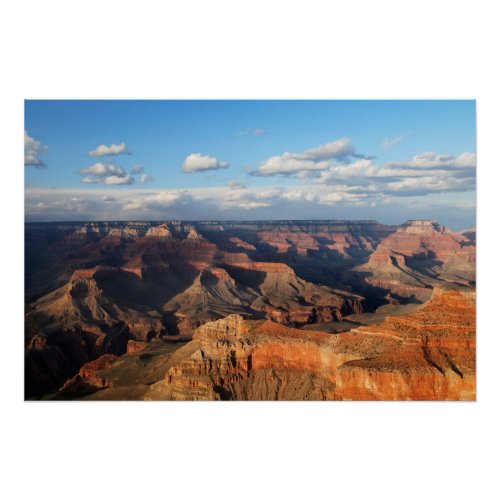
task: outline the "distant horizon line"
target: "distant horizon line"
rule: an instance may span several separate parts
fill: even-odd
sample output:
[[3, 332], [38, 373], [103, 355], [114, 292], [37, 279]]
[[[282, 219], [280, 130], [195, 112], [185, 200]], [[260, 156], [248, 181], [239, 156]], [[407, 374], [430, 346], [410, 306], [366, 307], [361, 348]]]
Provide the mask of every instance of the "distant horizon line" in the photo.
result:
[[[268, 222], [306, 222], [317, 223], [326, 222], [342, 222], [375, 223], [387, 225], [400, 225], [398, 224], [388, 224], [381, 222], [376, 219], [100, 219], [84, 219], [80, 220], [62, 220], [32, 221], [24, 221], [25, 224], [61, 224], [84, 223], [137, 223], [185, 222], [192, 223], [245, 223]], [[437, 219], [424, 218], [420, 219], [407, 219], [402, 223], [418, 221], [421, 222], [434, 222], [439, 224]]]

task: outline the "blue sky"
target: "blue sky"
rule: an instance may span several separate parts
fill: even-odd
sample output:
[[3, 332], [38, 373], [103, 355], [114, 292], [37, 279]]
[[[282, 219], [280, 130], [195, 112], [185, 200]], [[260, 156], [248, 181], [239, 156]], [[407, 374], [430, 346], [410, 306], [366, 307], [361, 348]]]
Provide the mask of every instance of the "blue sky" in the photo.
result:
[[201, 219], [374, 218], [387, 223], [401, 223], [407, 218], [434, 218], [456, 229], [475, 226], [475, 101], [25, 101], [25, 183], [26, 220], [183, 219]]

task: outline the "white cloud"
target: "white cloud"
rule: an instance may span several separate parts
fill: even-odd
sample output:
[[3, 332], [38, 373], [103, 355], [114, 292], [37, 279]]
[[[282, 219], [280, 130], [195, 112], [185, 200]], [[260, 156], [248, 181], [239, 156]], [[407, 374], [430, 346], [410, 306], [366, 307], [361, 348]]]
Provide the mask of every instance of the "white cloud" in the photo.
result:
[[43, 201], [31, 200], [28, 194], [25, 205], [26, 214], [31, 217], [43, 216], [50, 213], [49, 220], [57, 219], [62, 217], [64, 219], [78, 217], [76, 218], [86, 217], [93, 204], [94, 203], [84, 198], [76, 197], [63, 196], [59, 199], [55, 199], [48, 195]]
[[317, 200], [317, 194], [313, 192], [302, 189], [293, 189], [288, 191], [284, 191], [281, 196], [284, 199], [291, 201], [304, 201], [311, 202]]
[[134, 165], [131, 170], [131, 174], [138, 174], [144, 172], [144, 168], [142, 166], [138, 165]]
[[128, 185], [132, 184], [136, 181], [135, 180], [132, 176], [127, 174], [123, 176], [119, 175], [113, 175], [105, 178], [103, 182], [104, 184], [109, 185]]
[[315, 148], [309, 149], [301, 153], [294, 153], [286, 152], [281, 155], [271, 157], [261, 163], [257, 170], [251, 174], [261, 176], [270, 176], [279, 175], [290, 176], [292, 175], [301, 178], [305, 178], [309, 177], [310, 173], [324, 170], [332, 166], [332, 160], [337, 159], [344, 159], [354, 154], [350, 139], [342, 138], [337, 140], [327, 143]]
[[128, 201], [130, 202], [126, 202], [122, 207], [123, 210], [137, 210], [144, 209], [143, 205], [141, 201]]
[[148, 174], [142, 174], [139, 178], [140, 183], [144, 183], [148, 182], [153, 181], [153, 178]]
[[475, 153], [463, 153], [457, 157], [450, 155], [433, 152], [423, 152], [407, 161], [394, 161], [388, 162], [381, 166], [376, 165], [372, 160], [358, 160], [348, 164], [332, 166], [324, 171], [316, 173], [315, 182], [319, 185], [329, 185], [338, 187], [340, 183], [360, 192], [375, 193], [390, 193], [394, 196], [406, 197], [411, 196], [422, 196], [434, 192], [461, 192], [475, 190]]
[[211, 170], [224, 169], [229, 167], [229, 163], [220, 161], [217, 158], [206, 155], [205, 156], [198, 153], [192, 153], [186, 157], [182, 167], [183, 171], [188, 173], [201, 172]]
[[368, 198], [368, 194], [364, 193], [335, 192], [330, 192], [320, 196], [319, 201], [320, 204], [332, 205], [337, 204], [343, 202], [347, 202], [358, 205], [366, 203], [366, 199]]
[[317, 183], [328, 183], [337, 182], [341, 180], [345, 181], [346, 179], [353, 178], [361, 180], [368, 176], [372, 176], [377, 174], [377, 169], [372, 160], [362, 159], [347, 164], [332, 166], [322, 172], [318, 173], [317, 178]]
[[[179, 219], [192, 220], [201, 218], [217, 220], [238, 219], [244, 220], [309, 218], [314, 219], [381, 219], [381, 223], [393, 220], [401, 222], [408, 218], [440, 218], [440, 214], [446, 214], [449, 220], [457, 221], [458, 226], [465, 227], [472, 225], [475, 203], [474, 190], [463, 191], [466, 186], [455, 185], [462, 191], [440, 191], [449, 188], [440, 180], [414, 178], [394, 184], [374, 182], [365, 186], [351, 185], [340, 182], [333, 185], [319, 184], [305, 184], [300, 186], [260, 188], [252, 187], [245, 190], [229, 190], [226, 186], [163, 190], [138, 188], [118, 189], [114, 186], [91, 187], [70, 189], [27, 188], [25, 192], [26, 217], [28, 221], [43, 220], [114, 220], [123, 209], [125, 219], [163, 220], [168, 219]], [[456, 179], [456, 183], [467, 182]]]
[[239, 208], [246, 210], [250, 210], [254, 209], [267, 207], [271, 206], [271, 203], [267, 202], [244, 201], [243, 201], [242, 201], [235, 205]]
[[127, 149], [124, 142], [120, 144], [116, 145], [117, 144], [112, 144], [109, 146], [104, 145], [100, 145], [96, 148], [88, 153], [91, 156], [97, 157], [104, 156], [124, 154], [132, 154]]
[[108, 185], [129, 185], [134, 183], [135, 179], [122, 168], [111, 164], [107, 164], [100, 162], [96, 163], [96, 164], [83, 168], [77, 172], [81, 175], [87, 175], [80, 181], [85, 184], [96, 184], [100, 183]]
[[100, 180], [96, 178], [86, 177], [85, 177], [81, 179], [81, 183], [88, 184], [95, 184], [100, 182]]
[[455, 159], [454, 162], [455, 166], [459, 168], [475, 168], [476, 166], [477, 160], [476, 153], [474, 152], [464, 152]]
[[46, 164], [40, 159], [39, 155], [48, 152], [48, 147], [37, 140], [29, 136], [25, 129], [24, 134], [24, 166], [32, 166], [36, 168], [45, 168]]
[[95, 164], [81, 169], [77, 173], [84, 175], [92, 175], [98, 177], [105, 177], [111, 175], [125, 176], [126, 174], [125, 170], [121, 168], [111, 164], [106, 164], [99, 162]]
[[403, 139], [409, 135], [409, 133], [408, 132], [392, 138], [385, 138], [382, 143], [382, 146], [386, 149], [390, 149], [394, 147], [400, 143]]
[[270, 188], [265, 189], [259, 188], [254, 188], [254, 190], [250, 192], [252, 196], [253, 196], [257, 199], [275, 198], [279, 196], [284, 192], [283, 188], [272, 187]]
[[[280, 173], [297, 177], [292, 181], [267, 186], [251, 187], [232, 179], [224, 186], [206, 186], [197, 188], [164, 190], [128, 189], [117, 189], [116, 186], [151, 180], [147, 173], [128, 174], [124, 169], [105, 162], [99, 162], [79, 171], [85, 184], [106, 184], [112, 199], [104, 199], [106, 188], [94, 189], [89, 185], [85, 190], [86, 198], [74, 193], [70, 196], [47, 190], [43, 196], [26, 196], [26, 212], [29, 220], [70, 220], [73, 214], [75, 218], [115, 218], [117, 209], [127, 210], [127, 218], [174, 219], [198, 219], [201, 215], [206, 219], [295, 218], [377, 218], [377, 213], [404, 213], [412, 217], [434, 218], [432, 206], [443, 206], [451, 218], [459, 218], [457, 206], [447, 205], [446, 200], [458, 201], [466, 196], [469, 204], [461, 211], [467, 211], [469, 219], [474, 206], [475, 172], [476, 154], [471, 152], [465, 152], [457, 156], [429, 151], [425, 151], [406, 161], [392, 161], [379, 165], [372, 159], [354, 154], [342, 158], [342, 162], [335, 161], [327, 156], [345, 154], [353, 149], [342, 149], [341, 144], [334, 147], [330, 143], [301, 153], [288, 153], [266, 160], [260, 167], [267, 166], [262, 175], [274, 175]], [[221, 168], [217, 159], [195, 154], [191, 168]]]
[[122, 208], [125, 210], [140, 210], [145, 211], [154, 209], [171, 207], [177, 203], [191, 198], [186, 190], [163, 190], [163, 191], [152, 193], [141, 193], [131, 198], [126, 200]]
[[287, 152], [280, 156], [273, 156], [261, 163], [254, 175], [265, 176], [272, 176], [280, 174], [282, 175], [301, 174], [307, 171], [313, 171], [324, 170], [330, 166], [330, 162], [326, 161], [318, 162], [298, 158], [298, 155]]
[[342, 138], [322, 145], [316, 148], [312, 148], [297, 156], [300, 159], [310, 160], [314, 161], [329, 160], [335, 158], [344, 158], [355, 153], [349, 138]]
[[398, 168], [412, 167], [427, 168], [454, 168], [476, 168], [476, 153], [470, 152], [465, 152], [457, 157], [449, 154], [442, 154], [432, 151], [427, 151], [414, 156], [410, 161], [392, 161], [385, 164], [389, 167]]
[[216, 205], [218, 209], [223, 211], [239, 209], [247, 211], [271, 206], [276, 201], [271, 197], [257, 197], [256, 195], [245, 190], [238, 190], [219, 194], [218, 198], [210, 198], [209, 203]]

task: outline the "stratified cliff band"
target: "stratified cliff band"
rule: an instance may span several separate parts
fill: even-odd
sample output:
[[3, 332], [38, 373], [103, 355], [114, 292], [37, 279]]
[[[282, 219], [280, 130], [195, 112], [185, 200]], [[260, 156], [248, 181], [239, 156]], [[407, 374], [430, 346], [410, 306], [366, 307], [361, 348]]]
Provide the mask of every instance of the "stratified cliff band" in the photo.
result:
[[475, 233], [455, 233], [434, 221], [409, 221], [399, 226], [386, 226], [373, 221], [311, 221], [197, 222], [164, 221], [149, 222], [36, 223], [26, 225], [26, 397], [58, 399], [232, 399], [269, 400], [475, 399]]

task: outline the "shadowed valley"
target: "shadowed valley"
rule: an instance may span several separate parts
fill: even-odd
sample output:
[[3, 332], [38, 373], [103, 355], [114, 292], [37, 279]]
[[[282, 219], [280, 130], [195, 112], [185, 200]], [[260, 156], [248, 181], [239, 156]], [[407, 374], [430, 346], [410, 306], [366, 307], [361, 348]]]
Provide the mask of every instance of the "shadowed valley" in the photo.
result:
[[456, 233], [434, 221], [415, 221], [392, 227], [372, 221], [266, 221], [244, 222], [201, 221], [30, 223], [25, 229], [25, 396], [29, 399], [303, 400], [430, 399], [475, 399], [475, 232]]

